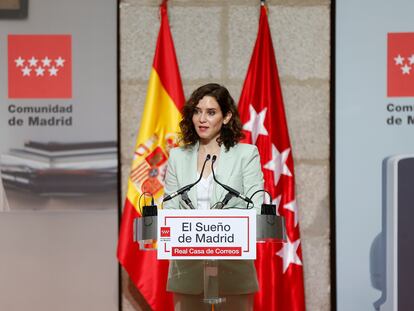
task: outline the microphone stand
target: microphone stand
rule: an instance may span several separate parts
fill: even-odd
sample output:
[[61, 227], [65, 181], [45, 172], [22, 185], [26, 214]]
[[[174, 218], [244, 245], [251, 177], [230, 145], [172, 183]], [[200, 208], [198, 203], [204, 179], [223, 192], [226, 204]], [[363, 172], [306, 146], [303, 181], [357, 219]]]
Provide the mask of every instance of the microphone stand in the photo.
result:
[[190, 208], [191, 209], [195, 209], [192, 203], [190, 197], [189, 199], [188, 193], [189, 189], [185, 191], [181, 194], [182, 201], [183, 200]]
[[211, 158], [210, 154], [207, 154], [206, 158], [203, 164], [201, 172], [199, 178], [189, 187], [185, 191], [181, 193], [181, 197], [184, 202], [191, 208], [189, 209], [195, 209], [188, 195], [189, 190], [201, 180], [207, 161]]
[[214, 181], [224, 188], [224, 189], [228, 191], [228, 192], [225, 197], [221, 203], [221, 207], [219, 208], [223, 209], [224, 206], [227, 205], [231, 198], [237, 196], [244, 200], [248, 203], [252, 204], [252, 201], [248, 198], [243, 195], [242, 195], [237, 191], [228, 186], [223, 184], [219, 181], [216, 178], [213, 166], [217, 158], [216, 154], [215, 156], [214, 154], [212, 158], [211, 168], [213, 175], [213, 177]]
[[[219, 296], [219, 260], [204, 260], [204, 300], [203, 298], [204, 303], [214, 306], [215, 305], [221, 304], [226, 302], [226, 298]], [[214, 154], [212, 158], [211, 169], [213, 174], [213, 178], [219, 185], [224, 186], [216, 179], [213, 165], [217, 158]], [[224, 200], [223, 200], [221, 208], [235, 195], [229, 191], [226, 195]]]
[[201, 180], [207, 161], [209, 161], [211, 157], [210, 154], [207, 154], [206, 158], [203, 164], [201, 172], [199, 178], [193, 183], [183, 187], [178, 190], [170, 195], [168, 195], [164, 197], [163, 202], [165, 202], [172, 199], [173, 198], [178, 195], [181, 195], [182, 200], [191, 208], [189, 209], [195, 209], [188, 195], [189, 190]]

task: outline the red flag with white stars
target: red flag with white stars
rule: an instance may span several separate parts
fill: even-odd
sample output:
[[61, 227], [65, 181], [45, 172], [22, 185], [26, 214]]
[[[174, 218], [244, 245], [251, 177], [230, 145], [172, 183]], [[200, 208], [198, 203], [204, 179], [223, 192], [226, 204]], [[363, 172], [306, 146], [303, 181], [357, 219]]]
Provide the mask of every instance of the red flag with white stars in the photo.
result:
[[72, 71], [71, 48], [71, 35], [8, 35], [8, 82], [9, 98], [72, 98]]
[[414, 96], [414, 33], [388, 33], [388, 52], [387, 61], [388, 65], [387, 80], [387, 93], [388, 97], [409, 97]]
[[265, 180], [265, 188], [272, 196], [273, 202], [277, 207], [278, 214], [285, 217], [287, 233], [287, 243], [275, 243], [269, 242], [257, 244], [257, 255], [256, 266], [260, 289], [255, 298], [255, 310], [304, 311], [305, 307], [302, 258], [298, 217], [298, 208], [296, 203], [295, 192], [294, 167], [279, 78], [269, 26], [266, 7], [262, 5], [260, 18], [258, 35], [238, 106], [246, 137], [244, 142], [254, 144], [258, 147], [261, 158], [262, 168]]

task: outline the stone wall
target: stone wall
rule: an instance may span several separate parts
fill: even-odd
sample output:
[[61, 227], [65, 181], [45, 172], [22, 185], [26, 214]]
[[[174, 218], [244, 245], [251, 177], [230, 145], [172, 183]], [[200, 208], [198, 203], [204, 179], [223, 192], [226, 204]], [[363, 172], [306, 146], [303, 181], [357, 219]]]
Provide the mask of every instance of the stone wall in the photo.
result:
[[[305, 277], [305, 290], [307, 311], [330, 310], [329, 172], [330, 84], [330, 0], [268, 0], [269, 18], [282, 87], [295, 164], [297, 199], [299, 206]], [[170, 0], [168, 4], [170, 23], [186, 96], [197, 87], [207, 82], [217, 82], [227, 86], [237, 103], [241, 90], [257, 34], [260, 0]], [[122, 190], [124, 195], [137, 132], [139, 127], [159, 27], [158, 10], [159, 0], [125, 0], [120, 2], [121, 109], [121, 138]], [[124, 272], [123, 277], [123, 310], [149, 310]]]

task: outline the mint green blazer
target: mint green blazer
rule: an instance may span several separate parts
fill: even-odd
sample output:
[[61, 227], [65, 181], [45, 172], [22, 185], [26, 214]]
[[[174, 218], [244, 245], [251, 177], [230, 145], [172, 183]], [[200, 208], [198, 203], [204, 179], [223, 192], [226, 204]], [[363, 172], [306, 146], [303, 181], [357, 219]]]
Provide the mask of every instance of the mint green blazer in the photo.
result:
[[[240, 143], [226, 151], [224, 145], [221, 146], [220, 155], [214, 166], [216, 177], [219, 181], [250, 197], [254, 192], [263, 188], [263, 174], [261, 169], [259, 153], [256, 146]], [[249, 260], [221, 260], [219, 264], [219, 292], [224, 295], [252, 293], [258, 291], [258, 285], [256, 273], [253, 261]], [[170, 152], [165, 179], [165, 193], [169, 194], [184, 186], [196, 181], [198, 177], [197, 171], [198, 143], [193, 146], [173, 148]], [[187, 294], [201, 294], [203, 290], [203, 260], [174, 260], [170, 262], [167, 289], [169, 291]], [[227, 191], [219, 185], [213, 181], [213, 192], [210, 201], [211, 206], [217, 202], [223, 200]], [[178, 196], [164, 204], [165, 209], [189, 209], [186, 203]], [[246, 207], [246, 202], [238, 198], [233, 197], [225, 207]], [[263, 198], [263, 192], [259, 192], [253, 199], [254, 207], [259, 213]], [[188, 194], [195, 208], [197, 208], [197, 194], [196, 187], [192, 187]], [[211, 160], [206, 164], [211, 166]]]
[[[221, 146], [220, 155], [214, 167], [216, 178], [221, 182], [244, 194], [249, 197], [257, 190], [263, 189], [263, 174], [261, 169], [259, 153], [256, 146], [248, 144], [244, 144], [240, 143], [226, 151], [224, 145]], [[198, 144], [193, 146], [173, 148], [170, 152], [165, 180], [165, 193], [169, 194], [184, 186], [192, 183], [197, 180], [198, 176], [197, 170]], [[213, 194], [210, 200], [211, 206], [219, 201], [223, 200], [227, 192], [225, 189], [213, 181]], [[168, 201], [164, 204], [164, 208], [169, 209], [188, 209], [188, 207], [179, 195], [175, 199]], [[246, 207], [247, 203], [241, 199], [233, 197], [226, 206], [227, 208], [234, 207]], [[263, 203], [263, 191], [254, 196], [253, 201], [257, 212], [260, 213], [261, 204]], [[196, 186], [190, 190], [188, 194], [195, 208], [197, 208], [197, 193]], [[211, 160], [206, 163], [211, 166]]]

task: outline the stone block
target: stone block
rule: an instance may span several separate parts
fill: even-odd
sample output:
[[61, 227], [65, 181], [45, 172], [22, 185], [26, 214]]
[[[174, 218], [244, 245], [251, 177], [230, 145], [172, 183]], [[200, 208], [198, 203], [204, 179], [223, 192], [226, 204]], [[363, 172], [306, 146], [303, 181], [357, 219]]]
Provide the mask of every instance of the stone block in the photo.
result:
[[260, 8], [257, 4], [256, 6], [230, 6], [228, 20], [228, 46], [229, 48], [226, 54], [228, 66], [228, 71], [226, 74], [229, 78], [244, 81], [252, 53], [257, 34], [259, 16], [260, 12]]
[[293, 152], [294, 159], [328, 159], [329, 155], [330, 133], [329, 134], [330, 126], [329, 103], [330, 99], [328, 82], [322, 82], [315, 84], [304, 85], [282, 81], [282, 89], [285, 106], [285, 110]]
[[171, 29], [182, 79], [185, 81], [196, 79], [218, 79], [221, 75], [221, 67], [222, 61], [220, 44], [221, 16], [221, 7], [186, 7], [172, 6], [170, 10], [170, 21]]
[[149, 78], [150, 72], [152, 66], [159, 26], [158, 7], [152, 7], [144, 6], [134, 3], [120, 3], [120, 60], [121, 80], [125, 80], [138, 79], [145, 80]]
[[325, 5], [329, 5], [331, 1], [329, 0], [269, 0], [271, 1], [266, 1], [270, 4], [275, 5], [294, 6], [308, 6], [306, 7], [312, 6]]
[[191, 83], [187, 83], [183, 85], [184, 93], [186, 101], [187, 100], [188, 100], [192, 93], [194, 91], [199, 87], [206, 83], [202, 82], [204, 83], [197, 84]]
[[330, 219], [329, 212], [329, 161], [325, 163], [318, 165], [302, 164], [296, 165], [295, 169], [296, 185], [296, 196], [299, 212], [299, 223], [302, 237], [323, 237], [327, 239], [329, 238]]
[[[330, 51], [330, 11], [326, 6], [306, 7], [286, 7], [281, 6], [269, 6], [269, 23], [280, 76], [292, 76], [303, 81], [313, 77], [325, 79], [329, 79]], [[254, 44], [257, 36], [259, 15], [259, 7], [243, 6], [231, 6], [229, 16], [229, 45], [228, 58], [229, 70], [228, 75], [234, 79], [244, 79], [253, 50]]]
[[131, 169], [131, 167], [132, 161], [126, 161], [121, 164], [121, 191], [122, 199], [121, 204], [122, 202], [122, 208], [125, 201], [128, 187], [128, 180]]
[[235, 101], [237, 105], [242, 86], [240, 83], [224, 82], [219, 79], [214, 79], [216, 80], [205, 81], [201, 81], [198, 83], [190, 83], [184, 84], [184, 91], [186, 99], [188, 99], [193, 91], [199, 87], [205, 84], [210, 83], [217, 83], [222, 85], [228, 89], [231, 95]]
[[132, 158], [140, 125], [146, 97], [147, 85], [142, 83], [121, 83], [121, 105], [120, 110], [121, 116], [120, 120], [121, 130], [121, 162], [125, 161], [130, 162]]
[[[222, 61], [220, 45], [221, 39], [221, 24], [222, 16], [220, 7], [190, 7], [170, 6], [169, 11], [170, 26], [182, 77], [184, 80], [199, 79], [218, 79], [221, 75], [221, 67]], [[144, 80], [148, 78], [152, 63], [159, 29], [158, 7], [144, 6], [134, 3], [120, 3], [121, 68], [121, 79], [125, 80], [136, 79]]]
[[235, 101], [236, 105], [238, 105], [239, 99], [241, 94], [243, 83], [228, 83], [226, 86], [226, 84], [224, 85], [229, 91], [231, 95]]
[[277, 60], [279, 67], [279, 74], [282, 76], [292, 76], [298, 79], [303, 80], [311, 78], [329, 79], [330, 69], [330, 9], [326, 6], [298, 7], [269, 6], [269, 21]]
[[329, 241], [327, 238], [302, 236], [301, 239], [302, 243], [305, 285], [305, 289], [306, 309], [310, 310], [327, 311], [331, 310], [330, 303], [330, 252]]

